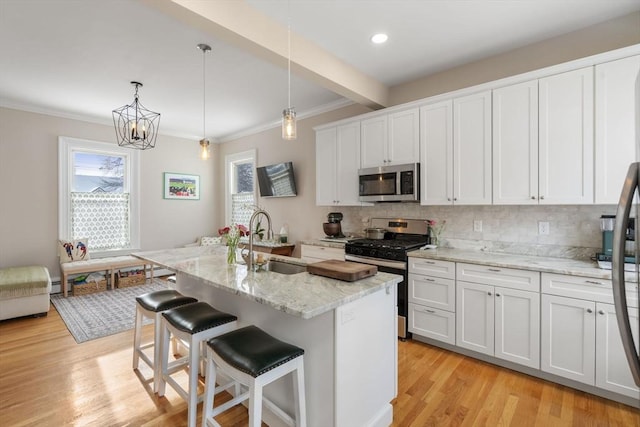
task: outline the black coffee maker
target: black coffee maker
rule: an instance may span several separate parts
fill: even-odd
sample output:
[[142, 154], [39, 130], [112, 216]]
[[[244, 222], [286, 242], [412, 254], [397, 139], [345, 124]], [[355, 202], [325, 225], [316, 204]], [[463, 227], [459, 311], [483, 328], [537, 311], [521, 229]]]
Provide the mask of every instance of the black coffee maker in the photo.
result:
[[332, 238], [343, 238], [345, 237], [341, 229], [341, 222], [343, 218], [343, 214], [339, 212], [333, 212], [328, 214], [327, 221], [329, 222], [323, 223], [323, 230], [326, 236]]

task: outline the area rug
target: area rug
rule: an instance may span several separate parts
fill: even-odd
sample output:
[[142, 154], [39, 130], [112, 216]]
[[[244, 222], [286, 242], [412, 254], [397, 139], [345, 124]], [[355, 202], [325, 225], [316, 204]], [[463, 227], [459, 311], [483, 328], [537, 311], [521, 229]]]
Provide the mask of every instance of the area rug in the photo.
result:
[[[135, 324], [135, 314], [136, 306], [135, 297], [145, 293], [168, 288], [167, 283], [155, 278], [152, 283], [138, 286], [104, 291], [88, 295], [63, 297], [62, 293], [51, 295], [51, 300], [76, 342], [80, 343], [110, 335], [134, 328]], [[145, 324], [150, 323], [152, 319], [146, 319]]]

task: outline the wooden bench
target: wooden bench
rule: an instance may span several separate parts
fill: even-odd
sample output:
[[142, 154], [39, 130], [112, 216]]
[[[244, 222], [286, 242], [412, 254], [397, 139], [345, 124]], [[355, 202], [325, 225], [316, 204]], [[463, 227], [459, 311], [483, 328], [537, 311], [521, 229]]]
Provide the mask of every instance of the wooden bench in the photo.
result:
[[[122, 268], [127, 268], [139, 266], [143, 266], [146, 274], [147, 268], [145, 261], [133, 256], [118, 256], [116, 257], [110, 257], [80, 261], [67, 262], [60, 265], [62, 276], [61, 281], [61, 285], [64, 297], [68, 295], [68, 276], [71, 274], [79, 274], [96, 272], [101, 271], [106, 271], [110, 276], [109, 286], [113, 289], [115, 282], [115, 271]], [[151, 277], [153, 277], [153, 265], [150, 265]]]

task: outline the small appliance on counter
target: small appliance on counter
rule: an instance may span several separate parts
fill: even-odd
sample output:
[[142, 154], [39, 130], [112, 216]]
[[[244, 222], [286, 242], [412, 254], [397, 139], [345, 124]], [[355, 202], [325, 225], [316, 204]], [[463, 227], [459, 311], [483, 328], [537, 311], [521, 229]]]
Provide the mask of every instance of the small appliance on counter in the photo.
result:
[[328, 222], [323, 223], [323, 230], [327, 238], [332, 239], [344, 239], [345, 237], [342, 231], [341, 226], [341, 222], [343, 218], [343, 214], [339, 212], [330, 212], [327, 218]]
[[[612, 270], [613, 240], [613, 236], [615, 224], [615, 215], [602, 215], [600, 218], [600, 226], [602, 233], [602, 252], [595, 253], [599, 268]], [[625, 254], [624, 259], [626, 271], [636, 271], [634, 252], [635, 250], [635, 218], [629, 218], [626, 229]]]

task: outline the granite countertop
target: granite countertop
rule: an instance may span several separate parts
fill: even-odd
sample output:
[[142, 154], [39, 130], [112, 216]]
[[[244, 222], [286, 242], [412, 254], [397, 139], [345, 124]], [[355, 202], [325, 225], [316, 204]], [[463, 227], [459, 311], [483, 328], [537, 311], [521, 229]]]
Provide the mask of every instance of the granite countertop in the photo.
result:
[[[611, 280], [611, 270], [600, 269], [595, 261], [580, 260], [563, 258], [524, 255], [467, 250], [448, 248], [439, 248], [426, 250], [415, 250], [408, 253], [410, 257], [479, 264], [490, 266], [508, 268], [514, 268], [537, 271]], [[626, 280], [635, 282], [635, 274], [626, 272]]]
[[[346, 282], [310, 274], [306, 272], [290, 275], [286, 275], [267, 271], [249, 272], [244, 264], [227, 265], [226, 261], [227, 247], [213, 245], [142, 252], [131, 254], [137, 257], [176, 272], [182, 273], [201, 282], [203, 285], [215, 287], [271, 307], [277, 310], [305, 319], [309, 319], [361, 298], [400, 281], [402, 276], [379, 272], [374, 276], [353, 282]], [[301, 259], [281, 256], [265, 255], [265, 258], [280, 260], [299, 265], [307, 265]]]
[[335, 248], [344, 249], [346, 241], [333, 241], [317, 239], [312, 239], [310, 240], [300, 240], [300, 244], [315, 246]]

